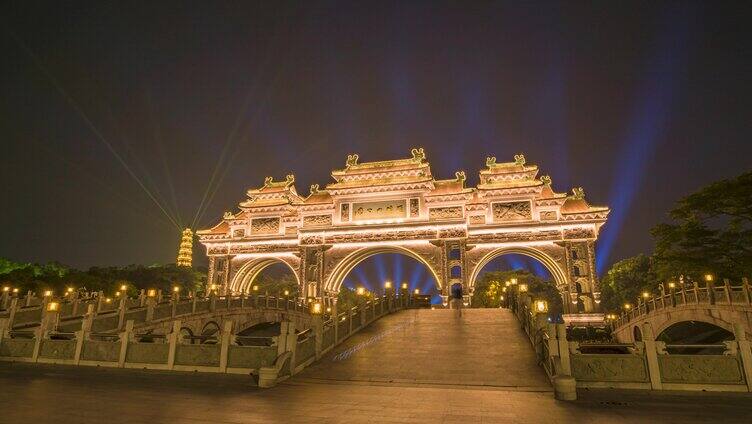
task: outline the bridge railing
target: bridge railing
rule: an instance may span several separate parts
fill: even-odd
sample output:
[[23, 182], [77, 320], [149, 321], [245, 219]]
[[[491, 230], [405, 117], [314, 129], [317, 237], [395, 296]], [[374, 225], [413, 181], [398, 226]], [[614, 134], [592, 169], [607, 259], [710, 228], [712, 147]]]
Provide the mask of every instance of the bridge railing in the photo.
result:
[[631, 343], [581, 343], [567, 339], [566, 325], [548, 323], [546, 314], [533, 314], [531, 297], [519, 297], [513, 310], [536, 351], [540, 363], [553, 383], [556, 395], [561, 399], [572, 400], [576, 398], [576, 389], [605, 388], [663, 390], [721, 391], [752, 392], [752, 347], [741, 324], [733, 325], [735, 340], [711, 344], [667, 344], [656, 340], [650, 323], [641, 324], [642, 341]]
[[709, 281], [703, 286], [696, 282], [682, 286], [677, 289], [672, 288], [666, 289], [662, 288], [660, 294], [652, 296], [647, 299], [640, 299], [633, 309], [623, 312], [615, 321], [613, 327], [617, 328], [628, 324], [634, 320], [655, 311], [689, 305], [752, 305], [752, 288], [749, 283], [748, 279], [744, 278], [741, 285], [732, 285], [730, 281], [725, 279], [722, 285], [716, 285]]
[[[0, 319], [0, 360], [39, 363], [55, 363], [75, 365], [249, 374], [254, 375], [260, 387], [268, 387], [298, 372], [346, 339], [378, 318], [407, 306], [407, 299], [403, 296], [388, 296], [364, 301], [340, 313], [334, 303], [330, 312], [311, 316], [311, 327], [297, 330], [293, 322], [285, 321], [280, 324], [280, 335], [266, 337], [237, 335], [230, 319], [223, 321], [220, 332], [212, 335], [191, 336], [181, 333], [182, 323], [181, 316], [169, 317], [171, 331], [163, 335], [136, 328], [137, 321], [129, 318], [121, 330], [104, 332], [94, 329], [95, 316], [92, 305], [75, 330], [61, 329], [56, 320], [57, 313], [44, 313], [41, 325], [31, 330], [15, 330], [7, 317]], [[247, 308], [265, 308], [282, 310], [308, 311], [308, 304], [292, 299], [262, 295], [253, 297], [241, 296], [217, 296], [206, 299], [175, 299], [170, 302], [149, 301], [145, 306], [121, 310], [120, 315], [146, 310], [146, 315], [158, 321], [162, 309], [168, 308], [175, 312], [184, 301], [192, 302], [192, 311], [205, 312], [197, 306], [207, 304], [206, 312], [217, 312]], [[104, 311], [104, 315], [112, 315], [110, 311]]]

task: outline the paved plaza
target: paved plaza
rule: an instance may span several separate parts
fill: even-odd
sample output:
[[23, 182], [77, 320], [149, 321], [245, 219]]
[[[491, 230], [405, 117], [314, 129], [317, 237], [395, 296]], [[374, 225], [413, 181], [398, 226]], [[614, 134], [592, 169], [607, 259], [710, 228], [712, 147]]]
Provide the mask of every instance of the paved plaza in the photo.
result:
[[[449, 311], [407, 310], [376, 322], [296, 377], [274, 388], [262, 390], [254, 387], [248, 376], [20, 364], [0, 363], [0, 423], [238, 423], [301, 422], [324, 423], [385, 422], [422, 423], [564, 423], [703, 423], [707, 422], [748, 423], [752, 421], [752, 397], [748, 395], [697, 393], [685, 394], [613, 391], [582, 392], [577, 403], [556, 402], [542, 370], [535, 364], [533, 353], [509, 311], [499, 310], [467, 310], [459, 320]], [[345, 359], [333, 360], [336, 355], [355, 346], [363, 347]]]

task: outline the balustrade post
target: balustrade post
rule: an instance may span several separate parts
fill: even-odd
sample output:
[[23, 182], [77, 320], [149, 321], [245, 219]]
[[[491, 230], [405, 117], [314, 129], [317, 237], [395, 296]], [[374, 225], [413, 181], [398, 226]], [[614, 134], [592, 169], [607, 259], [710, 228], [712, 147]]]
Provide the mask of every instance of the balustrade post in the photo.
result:
[[26, 294], [25, 299], [25, 306], [27, 307], [31, 306], [32, 296], [33, 298], [33, 293], [30, 289]]
[[724, 278], [724, 288], [726, 300], [729, 305], [733, 304], [732, 303], [732, 293], [731, 289], [730, 280], [726, 278]]
[[267, 290], [265, 293], [265, 308], [269, 309], [269, 293]]
[[698, 304], [700, 303], [699, 294], [699, 285], [697, 282], [693, 282], [692, 284], [693, 286], [693, 290], [695, 298], [695, 303]]
[[353, 332], [353, 318], [354, 316], [353, 309], [348, 303], [348, 317], [349, 325], [348, 336], [352, 334]]
[[139, 305], [140, 307], [144, 307], [145, 306], [147, 297], [146, 296], [145, 289], [141, 289], [139, 295]]
[[752, 392], [752, 348], [750, 342], [747, 338], [744, 326], [740, 323], [735, 323], [733, 326], [733, 330], [740, 356], [743, 370], [749, 393]]
[[18, 303], [19, 299], [17, 298], [12, 298], [10, 304], [9, 310], [9, 314], [7, 324], [8, 331], [12, 330], [15, 319], [15, 317], [16, 313], [19, 308]]
[[214, 291], [212, 291], [209, 297], [209, 311], [213, 313], [214, 312], [216, 311], [216, 299], [217, 297]]
[[198, 297], [194, 295], [192, 298], [191, 313], [196, 313]]
[[169, 344], [168, 348], [167, 369], [173, 369], [176, 355], [177, 345], [181, 342], [180, 339], [181, 320], [174, 320], [172, 323], [172, 329], [170, 333], [167, 338]]
[[221, 332], [220, 358], [219, 371], [223, 373], [227, 372], [227, 368], [229, 353], [230, 344], [234, 344], [235, 340], [233, 333], [233, 320], [228, 320], [223, 323], [222, 334]]
[[157, 293], [157, 304], [162, 303], [163, 299], [163, 292], [160, 288]]
[[322, 355], [323, 337], [323, 322], [322, 315], [314, 315], [312, 318], [312, 329], [314, 334], [315, 340], [315, 355], [316, 361], [320, 359]]
[[133, 336], [134, 320], [128, 320], [125, 325], [124, 329], [119, 335], [119, 339], [121, 344], [119, 353], [118, 362], [118, 367], [123, 368], [126, 361], [126, 357], [127, 353], [128, 345], [131, 340]]
[[338, 299], [334, 298], [331, 305], [332, 311], [333, 326], [334, 336], [334, 342], [333, 346], [336, 345], [339, 339], [339, 321], [337, 304], [337, 300]]
[[79, 366], [83, 347], [84, 342], [89, 339], [90, 332], [91, 333], [94, 315], [93, 310], [93, 305], [88, 305], [87, 312], [82, 321], [81, 325], [81, 329], [75, 333], [76, 346], [74, 356], [74, 364]]
[[120, 298], [119, 302], [118, 311], [118, 322], [117, 329], [120, 330], [123, 328], [128, 301], [127, 295], [124, 293]]
[[171, 318], [175, 318], [177, 314], [177, 305], [179, 301], [179, 294], [175, 294], [171, 299]]
[[154, 316], [154, 311], [156, 306], [156, 302], [157, 302], [156, 298], [150, 297], [146, 299], [146, 316], [145, 321], [148, 322], [152, 320]]
[[642, 323], [642, 337], [644, 345], [644, 354], [646, 355], [649, 375], [651, 384], [651, 390], [661, 390], [662, 388], [660, 369], [658, 361], [656, 342], [652, 327], [649, 323]]
[[706, 288], [708, 295], [708, 299], [710, 304], [713, 305], [716, 303], [715, 288], [715, 283], [712, 281], [707, 281], [706, 284]]
[[3, 309], [7, 309], [10, 302], [10, 291], [8, 290], [9, 291], [4, 291], [2, 294], [2, 300], [0, 303], [0, 308]]
[[748, 304], [752, 303], [752, 296], [750, 296], [750, 288], [748, 279], [744, 276], [742, 279], [743, 284], [744, 298], [746, 303]]

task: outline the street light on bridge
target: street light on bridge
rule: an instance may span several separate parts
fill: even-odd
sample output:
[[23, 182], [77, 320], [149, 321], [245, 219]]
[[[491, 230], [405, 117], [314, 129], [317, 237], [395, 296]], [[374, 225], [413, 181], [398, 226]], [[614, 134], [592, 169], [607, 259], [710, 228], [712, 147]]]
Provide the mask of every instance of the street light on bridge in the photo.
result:
[[541, 314], [546, 313], [548, 310], [548, 305], [546, 301], [544, 300], [536, 300], [534, 303], [536, 313]]
[[360, 296], [364, 296], [365, 294], [365, 288], [363, 287], [358, 287], [356, 290], [356, 294]]

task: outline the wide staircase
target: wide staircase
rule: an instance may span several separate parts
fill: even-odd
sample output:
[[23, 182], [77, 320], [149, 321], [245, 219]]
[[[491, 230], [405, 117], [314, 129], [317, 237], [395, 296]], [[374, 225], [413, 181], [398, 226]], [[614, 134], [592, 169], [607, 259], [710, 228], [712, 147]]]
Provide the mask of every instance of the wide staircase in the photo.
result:
[[453, 310], [410, 309], [401, 311], [377, 321], [333, 350], [298, 376], [294, 381], [323, 382], [368, 382], [440, 385], [490, 386], [536, 391], [551, 391], [551, 386], [543, 369], [539, 364], [529, 340], [512, 313], [505, 309], [463, 309], [461, 317]]

